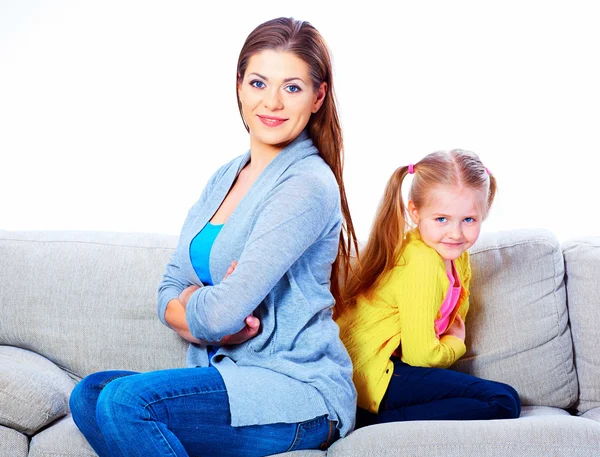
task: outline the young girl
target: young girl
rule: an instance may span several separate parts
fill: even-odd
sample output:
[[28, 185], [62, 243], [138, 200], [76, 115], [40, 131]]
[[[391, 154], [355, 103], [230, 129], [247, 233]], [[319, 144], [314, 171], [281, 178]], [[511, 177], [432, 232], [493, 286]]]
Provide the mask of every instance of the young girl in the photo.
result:
[[[389, 180], [367, 244], [346, 286], [344, 306], [336, 309], [341, 335], [354, 364], [353, 379], [358, 392], [358, 425], [407, 420], [463, 420], [514, 418], [520, 415], [520, 401], [517, 392], [510, 386], [446, 369], [465, 354], [465, 320], [468, 310], [469, 285], [471, 274], [468, 250], [475, 242], [495, 196], [496, 181], [474, 153], [461, 150], [446, 152], [433, 152], [416, 164], [398, 168]], [[407, 205], [402, 201], [401, 185], [408, 173], [414, 176], [409, 192]], [[408, 231], [407, 216], [416, 227]]]

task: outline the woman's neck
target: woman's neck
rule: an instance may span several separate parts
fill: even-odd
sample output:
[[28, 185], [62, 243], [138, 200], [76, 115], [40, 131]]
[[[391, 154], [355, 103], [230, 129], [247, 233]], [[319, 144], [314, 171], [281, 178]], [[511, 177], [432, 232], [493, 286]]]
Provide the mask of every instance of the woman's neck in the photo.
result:
[[261, 144], [261, 146], [253, 145], [251, 141], [250, 152], [250, 161], [248, 165], [248, 171], [251, 176], [257, 177], [281, 151], [283, 148], [274, 146]]

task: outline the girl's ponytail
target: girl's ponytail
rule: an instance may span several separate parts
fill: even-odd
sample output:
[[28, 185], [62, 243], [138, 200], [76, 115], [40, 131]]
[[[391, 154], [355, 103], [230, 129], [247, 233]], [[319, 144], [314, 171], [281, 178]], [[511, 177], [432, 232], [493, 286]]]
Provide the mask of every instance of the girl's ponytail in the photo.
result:
[[344, 310], [353, 305], [359, 295], [366, 293], [373, 289], [378, 279], [394, 267], [402, 249], [402, 244], [407, 226], [406, 217], [406, 209], [402, 198], [401, 187], [405, 177], [409, 172], [409, 166], [404, 166], [396, 169], [388, 181], [384, 194], [377, 211], [367, 243], [355, 265], [351, 270], [343, 294], [343, 307], [336, 306], [336, 313], [343, 314]]

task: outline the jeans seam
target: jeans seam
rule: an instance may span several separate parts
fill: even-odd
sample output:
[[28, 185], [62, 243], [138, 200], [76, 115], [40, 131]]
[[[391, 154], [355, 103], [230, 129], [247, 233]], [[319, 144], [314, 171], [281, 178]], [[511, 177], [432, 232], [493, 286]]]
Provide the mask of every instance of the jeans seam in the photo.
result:
[[164, 396], [159, 399], [152, 401], [148, 401], [144, 407], [144, 409], [157, 403], [165, 400], [172, 399], [189, 396], [201, 394], [223, 393], [224, 391], [226, 394], [227, 390], [226, 389], [222, 389], [220, 390], [216, 390], [196, 392], [193, 392], [168, 396]]
[[105, 380], [104, 381], [99, 387], [100, 387], [100, 390], [102, 390], [111, 382], [117, 379], [123, 378], [132, 375], [130, 374], [119, 374], [121, 375], [116, 375], [112, 377]]
[[326, 450], [329, 447], [331, 438], [332, 438], [332, 421], [327, 421], [329, 422], [329, 426], [328, 435], [326, 441], [321, 444], [319, 448], [322, 450]]
[[297, 425], [296, 432], [294, 438], [294, 439], [289, 447], [286, 451], [287, 452], [293, 451], [302, 437], [303, 432], [303, 428], [302, 423], [301, 423]]
[[155, 421], [152, 421], [152, 423], [155, 429], [162, 438], [162, 439], [167, 445], [168, 446], [171, 453], [174, 457], [177, 457], [177, 454], [167, 439], [158, 426]]

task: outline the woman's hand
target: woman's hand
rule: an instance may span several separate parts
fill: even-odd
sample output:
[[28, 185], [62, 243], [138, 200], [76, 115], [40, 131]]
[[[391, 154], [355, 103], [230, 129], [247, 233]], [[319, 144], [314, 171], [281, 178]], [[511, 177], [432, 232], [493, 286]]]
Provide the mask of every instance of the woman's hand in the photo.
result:
[[[260, 320], [252, 315], [247, 316], [245, 320], [245, 327], [237, 333], [223, 337], [220, 341], [212, 342], [197, 339], [190, 334], [185, 317], [185, 310], [190, 297], [200, 287], [196, 285], [191, 285], [183, 290], [177, 299], [169, 301], [165, 318], [171, 327], [182, 337], [190, 342], [198, 344], [227, 345], [241, 344], [257, 335], [260, 329]], [[225, 274], [224, 280], [233, 273], [237, 265], [237, 261], [233, 261]]]
[[243, 343], [249, 340], [258, 334], [260, 327], [260, 320], [252, 315], [249, 315], [245, 320], [245, 326], [242, 330], [235, 334], [226, 336], [216, 343], [216, 345], [234, 345]]
[[458, 338], [464, 342], [466, 335], [466, 331], [464, 322], [458, 313], [456, 316], [452, 324], [446, 331], [443, 335], [449, 335], [454, 336]]
[[194, 292], [200, 288], [199, 286], [195, 285], [191, 285], [184, 289], [179, 296], [179, 301], [184, 308], [186, 307], [189, 300], [189, 299]]

